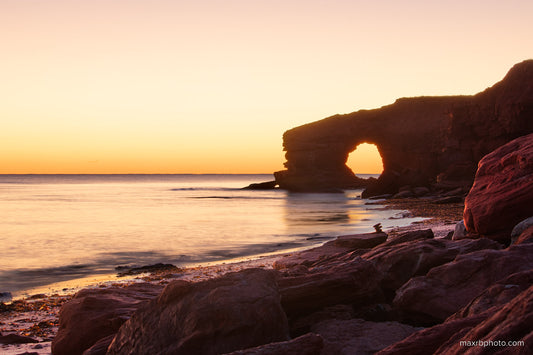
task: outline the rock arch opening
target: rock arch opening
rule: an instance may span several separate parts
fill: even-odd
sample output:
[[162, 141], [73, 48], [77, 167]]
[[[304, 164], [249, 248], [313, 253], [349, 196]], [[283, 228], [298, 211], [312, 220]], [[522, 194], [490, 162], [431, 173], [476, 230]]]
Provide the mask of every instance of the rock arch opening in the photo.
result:
[[355, 147], [355, 148], [348, 156], [346, 165], [357, 177], [367, 177], [367, 174], [381, 174], [383, 171], [383, 163], [381, 155], [376, 145], [368, 143], [361, 143]]

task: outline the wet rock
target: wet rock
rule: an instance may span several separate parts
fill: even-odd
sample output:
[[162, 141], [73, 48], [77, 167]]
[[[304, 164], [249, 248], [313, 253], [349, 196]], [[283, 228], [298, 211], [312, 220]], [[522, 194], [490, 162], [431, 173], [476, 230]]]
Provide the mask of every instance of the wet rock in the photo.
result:
[[140, 267], [132, 267], [134, 268], [126, 267], [118, 267], [117, 270], [120, 270], [117, 275], [120, 277], [135, 275], [145, 273], [170, 272], [174, 271], [176, 272], [181, 270], [173, 264], [166, 264], [158, 263], [153, 265], [148, 265]]
[[303, 355], [315, 355], [320, 354], [323, 347], [323, 340], [321, 336], [313, 333], [309, 333], [288, 341], [269, 344], [249, 349], [232, 352], [224, 355], [290, 355], [294, 354]]
[[126, 287], [113, 287], [101, 289], [85, 289], [77, 293], [74, 298], [62, 307], [59, 316], [59, 328], [57, 334], [52, 343], [52, 352], [56, 355], [72, 355], [81, 354], [103, 338], [115, 334], [122, 325], [140, 305], [157, 296], [161, 291], [163, 287], [150, 284], [134, 284]]
[[519, 222], [533, 215], [533, 133], [516, 139], [506, 144], [487, 155], [479, 163], [479, 167], [472, 188], [465, 200], [464, 220], [467, 230], [472, 233], [509, 243], [512, 229]]
[[253, 190], [268, 190], [275, 189], [277, 185], [277, 183], [274, 179], [274, 181], [271, 181], [259, 183], [253, 183], [244, 188], [244, 189]]
[[21, 344], [34, 343], [38, 343], [39, 341], [33, 338], [12, 333], [13, 334], [8, 334], [1, 336], [0, 337], [0, 344]]
[[145, 354], [172, 354], [176, 353], [191, 354], [217, 354], [235, 351], [275, 342], [288, 340], [288, 323], [280, 304], [280, 298], [277, 288], [275, 271], [260, 269], [248, 269], [240, 272], [230, 273], [218, 278], [196, 283], [177, 281], [168, 284], [159, 297], [142, 307], [122, 326], [108, 349], [108, 354], [140, 353]]
[[351, 304], [359, 306], [377, 302], [382, 298], [379, 282], [382, 275], [373, 262], [356, 257], [352, 260], [330, 266], [317, 267], [312, 269], [308, 273], [301, 276], [287, 277], [280, 278], [278, 282], [282, 299], [282, 305], [289, 318], [292, 318], [313, 312], [329, 306], [340, 304]]
[[323, 354], [355, 354], [362, 355], [369, 354], [374, 354], [378, 351], [407, 337], [420, 329], [396, 322], [372, 322], [359, 319], [354, 319], [350, 320], [329, 320], [319, 323], [311, 329], [312, 331], [320, 335], [324, 340]]
[[533, 268], [533, 244], [526, 244], [511, 247], [503, 250], [482, 250], [457, 256], [454, 261], [432, 269], [424, 276], [412, 278], [397, 290], [393, 305], [400, 313], [406, 322], [424, 325], [430, 325], [441, 322], [467, 305], [484, 290], [499, 281], [513, 274]]

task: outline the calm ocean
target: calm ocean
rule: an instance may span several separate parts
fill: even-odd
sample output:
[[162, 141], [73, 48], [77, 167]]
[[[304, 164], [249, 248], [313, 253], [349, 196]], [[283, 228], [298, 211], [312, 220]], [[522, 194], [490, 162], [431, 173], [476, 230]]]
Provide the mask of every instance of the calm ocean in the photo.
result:
[[295, 194], [280, 190], [256, 191], [240, 189], [251, 183], [272, 180], [272, 175], [0, 175], [0, 244], [2, 248], [0, 263], [0, 292], [10, 292], [16, 297], [40, 287], [63, 281], [78, 279], [94, 275], [114, 274], [117, 266], [140, 266], [158, 263], [171, 263], [181, 267], [259, 255], [318, 244], [338, 235], [371, 232], [374, 224], [381, 222], [385, 228], [409, 224], [414, 219], [397, 219], [398, 211], [379, 211], [377, 206], [366, 206], [359, 189], [335, 194]]

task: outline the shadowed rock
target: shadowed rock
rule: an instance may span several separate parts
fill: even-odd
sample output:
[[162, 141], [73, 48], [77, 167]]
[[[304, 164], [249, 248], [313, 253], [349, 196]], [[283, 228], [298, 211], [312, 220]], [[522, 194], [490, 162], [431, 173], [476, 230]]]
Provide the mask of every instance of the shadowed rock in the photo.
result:
[[315, 355], [320, 354], [323, 347], [323, 340], [321, 336], [313, 333], [308, 333], [292, 340], [284, 342], [273, 343], [249, 349], [232, 352], [224, 355], [290, 355], [294, 354], [303, 355]]
[[99, 289], [85, 289], [77, 293], [74, 298], [62, 307], [59, 316], [59, 330], [52, 343], [52, 352], [56, 355], [72, 355], [81, 354], [103, 338], [115, 334], [121, 326], [142, 303], [157, 296], [163, 287], [150, 284], [135, 284], [124, 288], [114, 287]]
[[108, 350], [108, 354], [220, 354], [253, 347], [269, 343], [288, 340], [288, 323], [280, 304], [280, 297], [277, 289], [275, 272], [259, 269], [248, 269], [240, 272], [227, 274], [221, 277], [196, 283], [177, 281], [170, 283], [157, 298], [141, 308], [120, 329]]
[[312, 328], [313, 332], [319, 334], [324, 340], [323, 354], [337, 354], [341, 355], [346, 354], [370, 355], [392, 344], [402, 340], [418, 330], [418, 328], [396, 322], [372, 322], [359, 319], [352, 319], [350, 320], [329, 320], [319, 323]]
[[499, 281], [515, 273], [533, 269], [533, 244], [524, 244], [510, 247], [504, 250], [483, 250], [458, 256], [454, 261], [432, 269], [426, 276], [412, 278], [397, 291], [394, 301], [394, 305], [403, 315], [407, 321], [422, 324], [433, 324], [444, 321], [448, 317], [467, 305], [484, 290]]

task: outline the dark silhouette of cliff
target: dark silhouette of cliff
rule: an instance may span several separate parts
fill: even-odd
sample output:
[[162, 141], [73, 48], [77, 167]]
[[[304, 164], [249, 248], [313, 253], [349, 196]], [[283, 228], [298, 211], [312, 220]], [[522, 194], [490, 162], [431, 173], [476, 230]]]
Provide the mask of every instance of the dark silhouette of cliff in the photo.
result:
[[[363, 196], [397, 192], [400, 186], [425, 186], [437, 189], [469, 188], [473, 181], [478, 162], [483, 156], [513, 139], [533, 132], [533, 60], [526, 60], [512, 67], [504, 79], [484, 91], [472, 96], [449, 96], [402, 98], [390, 105], [377, 109], [359, 111], [343, 115], [337, 115], [285, 131], [283, 139], [286, 156], [285, 170], [274, 173], [278, 185], [282, 188], [294, 191], [320, 191], [336, 189], [367, 187]], [[346, 165], [347, 157], [361, 143], [376, 144], [383, 161], [384, 171], [378, 180], [371, 183], [357, 177]]]

